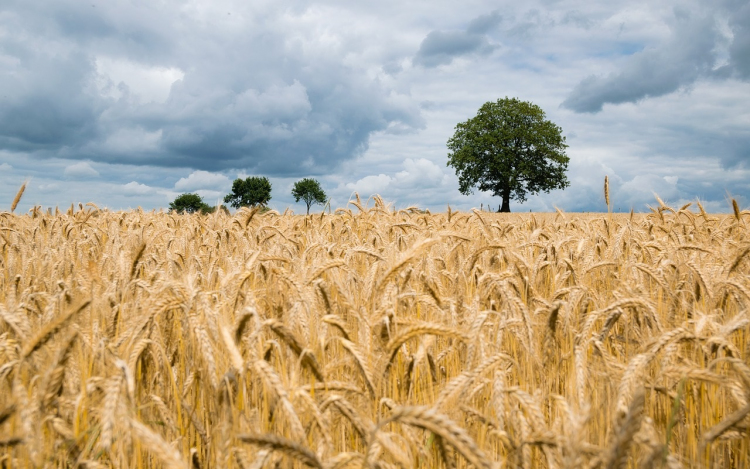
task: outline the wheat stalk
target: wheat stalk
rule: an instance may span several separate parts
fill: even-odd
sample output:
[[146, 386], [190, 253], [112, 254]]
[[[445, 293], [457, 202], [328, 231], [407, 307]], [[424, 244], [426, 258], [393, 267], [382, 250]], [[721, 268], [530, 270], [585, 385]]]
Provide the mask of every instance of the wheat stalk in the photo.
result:
[[17, 192], [11, 204], [10, 211], [12, 213], [14, 212], [27, 186], [28, 182], [29, 181], [25, 181], [21, 186]]
[[185, 469], [187, 465], [180, 455], [178, 451], [165, 441], [162, 436], [155, 432], [145, 425], [132, 418], [129, 421], [130, 428], [133, 435], [137, 440], [164, 464], [164, 467], [171, 469]]
[[237, 439], [243, 442], [261, 446], [284, 453], [310, 467], [323, 469], [323, 465], [316, 455], [307, 448], [293, 441], [276, 435], [266, 434], [262, 435], [258, 434], [249, 434], [246, 433], [237, 435]]
[[61, 316], [54, 321], [50, 323], [26, 344], [21, 354], [22, 359], [26, 359], [45, 344], [71, 320], [88, 306], [89, 306], [92, 301], [88, 300], [81, 303], [78, 307], [71, 309], [68, 313]]
[[[391, 416], [379, 424], [375, 431], [392, 422], [397, 422], [418, 427], [432, 432], [439, 436], [450, 445], [472, 464], [480, 468], [491, 469], [492, 465], [483, 452], [465, 430], [442, 414], [432, 409], [421, 406], [408, 406], [393, 409]], [[368, 453], [368, 462], [370, 458]]]
[[605, 175], [604, 182], [604, 194], [605, 202], [608, 208], [608, 210], [611, 210], [610, 200], [609, 185], [609, 180], [607, 175]]

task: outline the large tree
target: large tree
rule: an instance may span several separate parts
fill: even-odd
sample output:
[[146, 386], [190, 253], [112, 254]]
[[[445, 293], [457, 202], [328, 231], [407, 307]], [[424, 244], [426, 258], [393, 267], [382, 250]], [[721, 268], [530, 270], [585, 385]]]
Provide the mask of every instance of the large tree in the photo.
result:
[[307, 214], [309, 215], [310, 206], [314, 203], [323, 204], [326, 202], [326, 195], [317, 180], [310, 178], [305, 178], [296, 182], [292, 190], [292, 194], [295, 198], [295, 202], [297, 202], [301, 199], [307, 204]]
[[506, 98], [493, 102], [486, 102], [475, 117], [456, 125], [454, 134], [447, 144], [450, 151], [447, 165], [454, 167], [459, 179], [459, 191], [468, 196], [474, 186], [483, 191], [489, 191], [503, 200], [499, 212], [510, 212], [509, 205], [511, 198], [524, 203], [528, 193], [548, 192], [553, 189], [563, 189], [570, 185], [565, 174], [569, 160], [565, 153], [567, 146], [561, 128], [545, 118], [545, 113], [539, 106], [513, 98]]
[[208, 213], [212, 212], [214, 208], [205, 203], [200, 195], [193, 193], [186, 193], [178, 196], [169, 204], [170, 210], [179, 213]]
[[254, 206], [259, 205], [265, 207], [271, 198], [271, 184], [267, 177], [249, 177], [244, 180], [240, 178], [234, 180], [232, 187], [232, 192], [225, 197], [224, 201], [235, 208]]

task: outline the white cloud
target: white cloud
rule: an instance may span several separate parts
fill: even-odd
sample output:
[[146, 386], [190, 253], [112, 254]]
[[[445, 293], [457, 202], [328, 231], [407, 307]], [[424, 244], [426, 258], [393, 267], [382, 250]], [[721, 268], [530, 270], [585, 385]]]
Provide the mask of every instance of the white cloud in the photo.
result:
[[13, 168], [10, 164], [6, 163], [2, 163], [1, 165], [0, 163], [0, 171], [7, 172], [12, 170]]
[[395, 175], [395, 182], [400, 188], [405, 190], [432, 187], [439, 185], [444, 179], [446, 175], [441, 168], [431, 161], [424, 158], [420, 158], [416, 160], [408, 158], [403, 163], [404, 169]]
[[213, 173], [206, 171], [199, 170], [193, 172], [186, 178], [182, 178], [175, 183], [174, 188], [175, 190], [187, 192], [210, 189], [221, 190], [229, 190], [231, 186], [231, 183], [228, 177], [222, 174]]
[[88, 162], [83, 161], [68, 166], [64, 169], [63, 173], [67, 178], [74, 179], [86, 179], [99, 177], [99, 172], [94, 169]]
[[146, 152], [158, 152], [163, 131], [161, 129], [154, 131], [148, 131], [142, 128], [134, 127], [124, 127], [113, 130], [103, 142], [98, 142], [90, 146], [91, 150], [104, 150], [113, 154], [120, 154], [125, 156], [126, 158], [134, 154]]
[[144, 184], [139, 183], [135, 181], [132, 181], [128, 183], [121, 186], [121, 191], [123, 195], [130, 196], [140, 196], [153, 194], [155, 191], [155, 189], [151, 187]]
[[125, 59], [102, 56], [95, 58], [96, 71], [98, 75], [96, 82], [100, 95], [119, 99], [130, 91], [145, 103], [154, 102], [163, 103], [169, 95], [172, 84], [184, 77], [185, 73], [178, 68], [170, 67], [151, 66]]
[[366, 176], [353, 183], [349, 183], [345, 185], [347, 189], [358, 192], [362, 197], [377, 194], [384, 196], [389, 192], [397, 192], [404, 195], [412, 191], [437, 187], [447, 180], [447, 176], [440, 167], [428, 159], [422, 158], [417, 159], [407, 158], [401, 163], [404, 169], [391, 176], [384, 174]]
[[60, 185], [56, 183], [50, 183], [46, 184], [40, 184], [38, 185], [38, 189], [43, 193], [48, 193], [53, 192], [59, 189]]
[[375, 194], [385, 194], [386, 190], [393, 179], [385, 174], [380, 174], [378, 175], [370, 175], [362, 178], [353, 183], [347, 183], [346, 187], [352, 191], [356, 191], [362, 196], [368, 197]]
[[204, 201], [210, 205], [214, 205], [218, 201], [221, 199], [223, 202], [223, 196], [229, 191], [225, 192], [211, 190], [197, 190], [196, 193], [204, 199]]
[[[667, 203], [673, 202], [680, 197], [676, 184], [676, 177], [672, 183], [670, 177], [661, 177], [652, 174], [636, 175], [633, 179], [622, 184], [616, 194], [616, 198], [630, 205], [640, 205], [646, 203], [652, 205], [656, 203], [655, 193]], [[636, 208], [642, 209], [642, 206]]]

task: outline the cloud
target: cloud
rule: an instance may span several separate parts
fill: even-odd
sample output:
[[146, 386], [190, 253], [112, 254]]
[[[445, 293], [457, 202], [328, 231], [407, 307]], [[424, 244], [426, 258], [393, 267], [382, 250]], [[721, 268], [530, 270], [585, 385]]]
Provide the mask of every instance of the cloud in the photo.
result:
[[427, 68], [432, 68], [449, 64], [456, 58], [469, 55], [487, 55], [493, 52], [498, 46], [491, 44], [485, 34], [495, 27], [501, 22], [502, 18], [497, 10], [488, 14], [480, 16], [471, 21], [465, 31], [454, 31], [432, 30], [422, 41], [419, 49], [413, 59], [413, 64]]
[[6, 163], [2, 163], [1, 165], [0, 163], [0, 171], [7, 172], [12, 170], [13, 168], [10, 164]]
[[402, 170], [396, 172], [391, 175], [383, 174], [365, 176], [355, 182], [346, 184], [333, 193], [351, 192], [355, 191], [365, 198], [378, 194], [389, 200], [396, 200], [402, 203], [424, 205], [436, 201], [442, 204], [446, 196], [446, 192], [453, 189], [454, 180], [443, 171], [443, 169], [430, 160], [423, 158], [416, 159], [408, 158], [402, 162]]
[[413, 190], [430, 187], [440, 184], [443, 180], [445, 175], [442, 169], [430, 160], [423, 158], [416, 159], [408, 158], [403, 163], [404, 170], [395, 174], [394, 183], [404, 190]]
[[471, 21], [467, 27], [467, 32], [473, 34], [485, 34], [489, 32], [500, 24], [503, 18], [499, 10], [495, 10], [487, 14], [481, 15]]
[[[446, 139], [485, 102], [510, 95], [536, 103], [568, 134], [571, 187], [512, 205], [512, 210], [605, 210], [601, 188], [604, 175], [609, 174], [614, 208], [641, 210], [655, 203], [653, 191], [669, 201], [701, 199], [706, 207], [730, 211], [725, 194], [750, 194], [750, 95], [746, 92], [750, 76], [750, 14], [747, 0], [667, 0], [663, 2], [583, 2], [579, 0], [535, 0], [505, 4], [499, 12], [490, 0], [468, 3], [457, 10], [453, 2], [355, 2], [296, 0], [291, 4], [229, 0], [218, 2], [96, 2], [96, 7], [71, 0], [6, 0], [0, 18], [0, 162], [13, 168], [0, 171], [0, 200], [12, 200], [22, 177], [33, 180], [18, 209], [92, 201], [115, 209], [132, 207], [162, 208], [183, 190], [200, 193], [210, 205], [228, 192], [232, 178], [237, 174], [269, 176], [273, 184], [273, 208], [297, 207], [289, 189], [300, 177], [316, 177], [333, 199], [332, 208], [344, 206], [353, 189], [364, 195], [377, 193], [401, 207], [415, 204], [435, 211], [499, 205], [498, 198], [486, 193], [460, 194], [454, 170], [446, 168]], [[100, 174], [81, 185], [79, 177], [66, 176], [65, 168], [83, 161]], [[622, 184], [636, 192], [619, 194]]]
[[213, 189], [224, 190], [228, 190], [231, 185], [229, 178], [221, 174], [220, 174], [200, 170], [192, 172], [187, 178], [182, 178], [177, 181], [174, 186], [175, 191], [189, 192], [199, 190]]
[[622, 184], [617, 190], [613, 200], [617, 200], [617, 203], [627, 206], [639, 206], [641, 209], [644, 202], [651, 205], [658, 204], [655, 194], [668, 203], [674, 203], [676, 199], [680, 200], [680, 192], [678, 188], [678, 178], [675, 176], [661, 176], [654, 174], [642, 174], [634, 177], [630, 180]]
[[88, 82], [92, 69], [86, 55], [78, 51], [71, 51], [63, 56], [57, 56], [51, 51], [38, 50], [20, 42], [18, 38], [10, 39], [4, 38], [6, 54], [10, 55], [12, 65], [4, 76], [3, 91], [5, 96], [0, 111], [0, 149], [12, 151], [55, 151], [67, 145], [74, 145], [97, 137], [98, 118], [102, 110], [97, 104], [97, 98], [93, 96]]
[[[601, 111], [604, 104], [634, 103], [644, 99], [662, 96], [690, 86], [700, 79], [725, 79], [733, 76], [743, 80], [750, 80], [750, 3], [729, 1], [718, 3], [715, 9], [701, 7], [696, 15], [681, 7], [674, 7], [674, 20], [670, 36], [659, 44], [645, 48], [629, 57], [620, 70], [606, 75], [590, 75], [579, 82], [562, 102], [562, 107], [581, 113], [596, 113]], [[722, 66], [724, 49], [728, 49], [728, 62]], [[730, 18], [726, 25], [722, 20], [725, 16]]]
[[[8, 73], [2, 87], [7, 97], [0, 108], [0, 150], [29, 153], [44, 158], [84, 159], [96, 162], [199, 169], [206, 171], [238, 169], [275, 175], [324, 174], [365, 152], [374, 133], [390, 129], [414, 133], [425, 126], [419, 106], [408, 97], [408, 90], [398, 89], [372, 75], [368, 64], [362, 62], [366, 45], [358, 37], [356, 22], [340, 27], [331, 7], [277, 8], [273, 5], [235, 4], [229, 16], [225, 6], [185, 7], [175, 0], [169, 0], [149, 8], [147, 15], [136, 5], [112, 4], [83, 5], [67, 1], [41, 0], [33, 9], [21, 2], [13, 2], [8, 14], [0, 16], [0, 26], [5, 32], [0, 59]], [[331, 34], [319, 34], [322, 22], [331, 23]], [[41, 17], [36, 7], [47, 12]], [[128, 138], [140, 134], [145, 138]]]
[[212, 190], [197, 190], [196, 193], [204, 199], [204, 201], [210, 204], [213, 204], [219, 201], [223, 202], [223, 198], [227, 192], [216, 191]]
[[51, 183], [47, 184], [40, 184], [38, 185], [38, 189], [43, 193], [48, 193], [53, 192], [59, 189], [60, 185], [56, 183]]
[[564, 24], [571, 24], [577, 27], [584, 29], [590, 29], [594, 24], [591, 18], [576, 9], [571, 11], [567, 11], [564, 16], [562, 22]]
[[64, 176], [71, 179], [87, 179], [99, 177], [99, 172], [94, 169], [88, 162], [83, 161], [81, 162], [75, 163], [66, 167], [63, 172]]
[[369, 175], [360, 179], [353, 183], [347, 183], [346, 187], [351, 190], [357, 192], [361, 195], [366, 196], [385, 193], [392, 180], [390, 176], [383, 174], [377, 175]]
[[147, 185], [139, 183], [135, 181], [132, 181], [128, 183], [121, 186], [121, 191], [123, 195], [131, 197], [147, 195], [155, 193], [155, 189]]
[[591, 75], [581, 81], [570, 93], [561, 106], [577, 112], [595, 113], [601, 111], [604, 104], [618, 104], [637, 101], [649, 97], [658, 97], [675, 91], [681, 87], [689, 85], [710, 71], [715, 59], [713, 53], [717, 36], [712, 17], [679, 23], [671, 39], [659, 47], [646, 49], [631, 56], [621, 71], [604, 76]]
[[731, 15], [730, 24], [732, 28], [733, 40], [729, 50], [730, 54], [731, 66], [737, 75], [744, 80], [750, 79], [750, 4], [745, 2], [744, 5]]
[[146, 103], [152, 102], [163, 103], [168, 97], [173, 84], [184, 77], [185, 73], [177, 67], [156, 67], [124, 59], [99, 55], [95, 60], [97, 78], [96, 85], [100, 95], [117, 99], [122, 98], [124, 94], [131, 93], [138, 99]]

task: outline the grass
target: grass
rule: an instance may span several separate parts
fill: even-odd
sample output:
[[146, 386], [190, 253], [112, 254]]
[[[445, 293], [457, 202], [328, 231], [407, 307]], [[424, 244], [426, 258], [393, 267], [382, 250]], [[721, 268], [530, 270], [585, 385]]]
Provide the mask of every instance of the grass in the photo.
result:
[[297, 216], [243, 209], [232, 217], [220, 210], [208, 216], [99, 210], [92, 205], [53, 214], [34, 209], [29, 215], [0, 212], [0, 466], [5, 467], [326, 467], [750, 467], [750, 242], [747, 210], [724, 216], [671, 208], [662, 203], [649, 214], [495, 214], [480, 212], [433, 214], [415, 209], [394, 211], [378, 198], [370, 209], [359, 200], [332, 215]]

